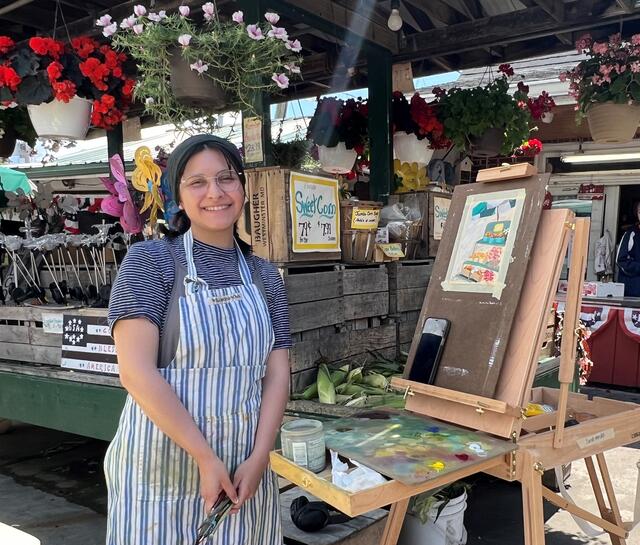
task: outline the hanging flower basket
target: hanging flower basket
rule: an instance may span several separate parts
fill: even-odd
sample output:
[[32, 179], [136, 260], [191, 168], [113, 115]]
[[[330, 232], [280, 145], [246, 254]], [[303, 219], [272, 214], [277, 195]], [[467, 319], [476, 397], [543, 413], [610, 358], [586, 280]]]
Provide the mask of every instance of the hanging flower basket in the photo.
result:
[[17, 137], [16, 130], [12, 127], [5, 127], [3, 136], [0, 139], [0, 158], [6, 158], [11, 156], [15, 148]]
[[470, 152], [473, 157], [494, 157], [499, 155], [504, 142], [504, 130], [501, 128], [488, 128], [480, 137], [470, 136]]
[[189, 62], [183, 56], [177, 48], [172, 50], [170, 59], [171, 69], [170, 78], [172, 90], [176, 100], [186, 106], [196, 108], [205, 108], [213, 113], [219, 113], [228, 110], [231, 102], [230, 98], [220, 86], [204, 72], [200, 74], [197, 70], [191, 69]]
[[394, 149], [395, 157], [402, 163], [416, 163], [419, 165], [425, 165], [429, 163], [433, 155], [434, 150], [430, 148], [428, 139], [419, 140], [415, 134], [408, 134], [404, 132], [396, 132], [393, 136]]
[[318, 145], [319, 159], [322, 170], [329, 173], [336, 174], [345, 174], [351, 171], [354, 165], [357, 155], [356, 151], [347, 149], [344, 142], [339, 142], [337, 146], [331, 147]]
[[640, 123], [640, 105], [636, 104], [618, 104], [611, 102], [605, 102], [603, 103], [595, 103], [590, 106], [587, 111], [587, 117], [592, 139], [597, 143], [625, 143], [631, 141], [634, 137]]
[[86, 99], [75, 96], [67, 103], [56, 100], [46, 103], [35, 105], [28, 105], [28, 113], [34, 128], [39, 137], [46, 138], [63, 138], [77, 140], [85, 139], [89, 127], [91, 118], [92, 102]]

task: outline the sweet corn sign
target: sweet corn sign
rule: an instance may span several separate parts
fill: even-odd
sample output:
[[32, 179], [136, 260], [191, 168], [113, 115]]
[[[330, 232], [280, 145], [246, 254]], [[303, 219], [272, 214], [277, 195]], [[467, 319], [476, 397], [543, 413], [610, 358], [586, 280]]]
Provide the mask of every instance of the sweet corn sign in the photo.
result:
[[290, 177], [290, 206], [292, 225], [292, 251], [297, 253], [312, 252], [340, 252], [339, 198], [338, 183], [336, 179], [291, 172]]

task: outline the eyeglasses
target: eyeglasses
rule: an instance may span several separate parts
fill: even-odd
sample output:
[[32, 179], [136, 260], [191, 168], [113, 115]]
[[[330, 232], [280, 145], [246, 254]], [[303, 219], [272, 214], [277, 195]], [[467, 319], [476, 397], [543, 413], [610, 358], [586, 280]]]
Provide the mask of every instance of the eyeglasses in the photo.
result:
[[214, 176], [194, 175], [181, 180], [181, 187], [188, 191], [195, 193], [203, 193], [207, 191], [210, 183], [215, 182], [219, 189], [225, 193], [234, 192], [241, 188], [241, 180], [239, 174], [232, 170], [223, 170]]
[[211, 510], [210, 513], [203, 523], [199, 526], [196, 540], [194, 545], [201, 545], [216, 531], [220, 524], [220, 523], [229, 512], [233, 505], [230, 499], [224, 495], [221, 495]]

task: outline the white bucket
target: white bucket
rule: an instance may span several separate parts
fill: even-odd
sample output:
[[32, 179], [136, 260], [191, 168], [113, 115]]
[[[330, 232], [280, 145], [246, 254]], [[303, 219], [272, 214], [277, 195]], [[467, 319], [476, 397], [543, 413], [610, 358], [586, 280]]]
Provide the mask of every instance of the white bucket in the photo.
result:
[[415, 134], [408, 134], [404, 132], [397, 132], [393, 134], [394, 151], [394, 155], [402, 163], [406, 162], [411, 163], [417, 163], [422, 166], [428, 164], [433, 156], [434, 150], [429, 147], [429, 143], [428, 139], [418, 140]]
[[464, 524], [464, 515], [467, 505], [466, 501], [467, 496], [466, 491], [461, 495], [449, 501], [435, 521], [439, 504], [438, 502], [430, 509], [426, 524], [422, 524], [419, 518], [409, 514], [405, 517], [398, 545], [465, 545], [467, 541], [467, 534]]
[[37, 105], [28, 105], [28, 113], [34, 128], [40, 138], [66, 138], [76, 140], [85, 138], [89, 127], [91, 118], [92, 102], [86, 99], [75, 96], [67, 103], [57, 100]]
[[322, 170], [329, 173], [336, 174], [345, 174], [351, 171], [357, 157], [356, 151], [347, 149], [344, 142], [340, 142], [334, 147], [318, 146], [319, 158]]

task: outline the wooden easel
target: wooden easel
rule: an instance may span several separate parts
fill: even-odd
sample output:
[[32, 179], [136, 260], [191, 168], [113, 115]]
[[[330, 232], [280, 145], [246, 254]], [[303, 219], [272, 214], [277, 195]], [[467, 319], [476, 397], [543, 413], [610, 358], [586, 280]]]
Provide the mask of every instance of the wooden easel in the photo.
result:
[[[514, 444], [513, 453], [465, 473], [457, 472], [414, 487], [391, 481], [379, 487], [356, 493], [348, 493], [332, 485], [325, 475], [316, 475], [287, 461], [277, 453], [272, 453], [271, 460], [274, 471], [351, 516], [385, 505], [392, 504], [381, 545], [396, 545], [411, 496], [448, 484], [473, 473], [484, 471], [508, 481], [519, 481], [522, 485], [525, 545], [544, 545], [543, 498], [608, 532], [614, 545], [624, 545], [629, 528], [622, 522], [604, 455], [607, 450], [637, 441], [640, 434], [640, 405], [598, 398], [591, 401], [585, 396], [568, 392], [575, 373], [575, 329], [578, 322], [587, 252], [589, 220], [575, 217], [571, 210], [543, 211], [525, 281], [495, 397], [489, 398], [396, 378], [391, 385], [407, 394], [406, 410], [511, 440]], [[573, 235], [573, 246], [561, 347], [562, 351], [559, 376], [560, 389], [532, 388], [538, 358], [546, 327], [546, 315], [553, 302], [569, 240]], [[580, 459], [585, 459], [600, 511], [599, 517], [570, 503], [541, 484], [543, 471]], [[530, 401], [552, 404], [557, 411], [525, 419], [524, 410]], [[413, 359], [428, 309], [423, 306], [409, 356], [409, 363]], [[565, 421], [577, 413], [588, 413], [592, 418], [565, 430]], [[593, 461], [595, 455], [609, 504], [606, 504]]]

